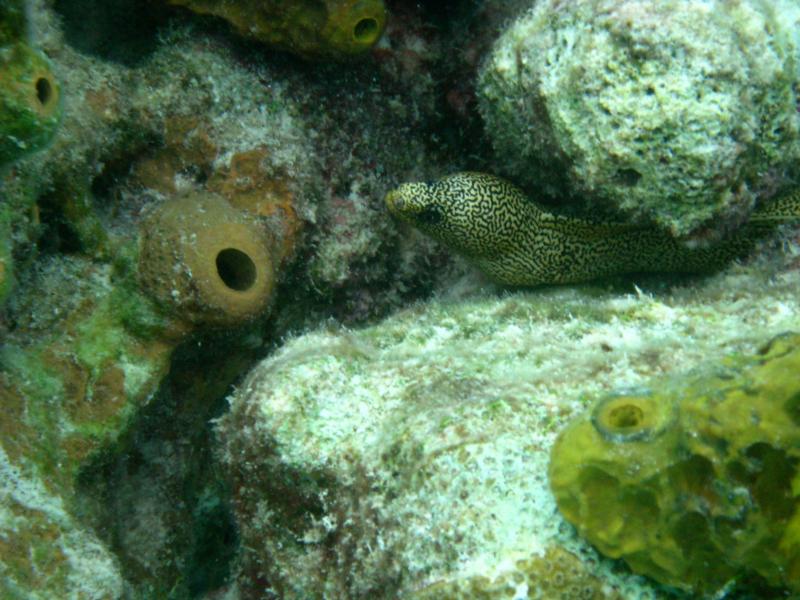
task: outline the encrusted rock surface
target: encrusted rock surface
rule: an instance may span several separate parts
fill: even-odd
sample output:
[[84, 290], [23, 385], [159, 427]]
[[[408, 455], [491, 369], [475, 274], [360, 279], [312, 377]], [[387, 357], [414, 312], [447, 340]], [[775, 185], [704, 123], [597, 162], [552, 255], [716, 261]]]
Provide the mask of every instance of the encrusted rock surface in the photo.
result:
[[800, 50], [796, 33], [800, 12], [795, 2], [751, 0], [740, 2], [674, 0], [651, 2], [636, 0], [543, 0], [513, 23], [498, 40], [483, 67], [478, 88], [480, 107], [500, 171], [535, 196], [566, 199], [577, 196], [594, 211], [611, 208], [630, 218], [653, 221], [680, 236], [697, 233], [700, 226], [709, 226], [704, 236], [720, 236], [745, 220], [759, 195], [796, 180], [800, 141], [796, 91]]

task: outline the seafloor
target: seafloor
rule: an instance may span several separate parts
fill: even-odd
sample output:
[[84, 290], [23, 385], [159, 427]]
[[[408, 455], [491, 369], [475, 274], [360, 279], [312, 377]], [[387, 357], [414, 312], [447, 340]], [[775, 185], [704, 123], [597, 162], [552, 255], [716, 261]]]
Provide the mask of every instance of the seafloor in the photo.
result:
[[[800, 2], [793, 0], [451, 0], [0, 0], [0, 599], [514, 599], [797, 598], [800, 593], [800, 115]], [[430, 182], [426, 207], [383, 200], [405, 182]], [[478, 172], [501, 175], [522, 190], [522, 217], [511, 210], [506, 187], [492, 188]], [[468, 172], [463, 189], [433, 182], [454, 172]], [[528, 217], [530, 207], [558, 217]], [[530, 265], [545, 275], [531, 282]]]

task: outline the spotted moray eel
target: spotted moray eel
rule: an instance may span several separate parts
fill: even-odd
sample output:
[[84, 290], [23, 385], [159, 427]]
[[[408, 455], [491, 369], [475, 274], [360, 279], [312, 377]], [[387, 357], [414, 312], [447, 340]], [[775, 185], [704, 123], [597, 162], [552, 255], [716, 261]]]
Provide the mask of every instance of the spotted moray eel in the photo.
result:
[[389, 212], [461, 254], [498, 283], [515, 286], [527, 286], [581, 282], [619, 274], [649, 272], [710, 272], [747, 253], [756, 241], [778, 222], [800, 220], [800, 192], [786, 195], [754, 213], [749, 221], [735, 236], [711, 247], [690, 248], [665, 232], [654, 227], [621, 223], [597, 223], [551, 213], [527, 198], [522, 191], [508, 181], [492, 175], [474, 172], [462, 172], [445, 177], [434, 183], [407, 183], [388, 193], [385, 199]]

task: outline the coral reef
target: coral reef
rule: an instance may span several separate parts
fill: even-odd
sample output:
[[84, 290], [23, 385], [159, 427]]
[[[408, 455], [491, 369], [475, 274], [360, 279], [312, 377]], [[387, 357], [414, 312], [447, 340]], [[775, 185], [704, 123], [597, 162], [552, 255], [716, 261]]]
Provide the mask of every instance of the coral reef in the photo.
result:
[[[76, 49], [69, 19], [60, 19], [52, 7], [81, 12], [80, 2], [28, 1], [31, 33], [69, 89], [63, 91], [63, 118], [49, 145], [15, 160], [0, 171], [0, 369], [2, 472], [0, 476], [0, 596], [35, 598], [72, 597], [191, 598], [223, 586], [237, 543], [224, 485], [213, 466], [208, 421], [222, 409], [229, 386], [286, 333], [339, 311], [355, 320], [384, 313], [417, 290], [413, 283], [432, 248], [403, 240], [382, 207], [381, 195], [397, 182], [387, 174], [444, 170], [436, 160], [428, 160], [421, 132], [433, 108], [431, 78], [419, 76], [402, 82], [364, 62], [306, 72], [282, 55], [243, 50], [242, 45], [178, 16], [150, 39], [103, 54], [89, 43]], [[136, 3], [115, 2], [121, 10], [151, 10]], [[97, 38], [119, 40], [118, 32], [104, 29]], [[94, 30], [92, 10], [83, 29]]]
[[280, 0], [168, 0], [174, 4], [183, 5], [198, 13], [216, 15], [229, 21], [241, 34], [306, 57], [346, 58], [360, 54], [368, 50], [379, 40], [386, 22], [386, 12], [382, 0], [306, 0], [286, 3]]
[[734, 356], [698, 375], [648, 383], [646, 388], [620, 392], [601, 400], [562, 432], [552, 449], [550, 483], [562, 514], [605, 555], [626, 560], [633, 570], [667, 584], [702, 594], [717, 592], [732, 580], [758, 574], [771, 585], [800, 591], [800, 497], [798, 493], [800, 450], [800, 334], [784, 335], [771, 341], [753, 356]]
[[[38, 335], [6, 335], [0, 348], [0, 394], [5, 408], [0, 417], [3, 493], [1, 527], [4, 546], [0, 595], [11, 597], [47, 598], [58, 592], [66, 597], [119, 597], [123, 579], [114, 556], [96, 535], [84, 529], [72, 512], [76, 482], [81, 469], [100, 452], [118, 443], [124, 436], [134, 414], [149, 401], [167, 371], [174, 342], [150, 337], [166, 328], [167, 323], [137, 288], [129, 265], [127, 277], [123, 267], [97, 267], [85, 259], [75, 258], [51, 264], [49, 269], [42, 269], [36, 284], [36, 308], [30, 311], [30, 319], [47, 311], [49, 322], [33, 326], [42, 328]], [[77, 299], [76, 306], [54, 305], [59, 288], [72, 290]]]
[[[0, 509], [0, 596], [31, 598], [160, 598], [315, 597], [505, 597], [564, 596], [654, 598], [661, 594], [653, 584], [599, 555], [559, 517], [545, 474], [555, 432], [599, 393], [730, 350], [748, 352], [764, 337], [797, 325], [797, 240], [784, 233], [786, 257], [772, 248], [752, 264], [682, 289], [650, 280], [652, 295], [618, 287], [550, 290], [504, 297], [433, 241], [393, 221], [381, 199], [402, 180], [429, 180], [444, 173], [489, 167], [472, 88], [476, 70], [493, 38], [530, 0], [448, 4], [396, 0], [384, 33], [382, 3], [335, 1], [281, 2], [286, 21], [274, 20], [279, 2], [194, 2], [199, 13], [226, 9], [232, 23], [198, 16], [169, 1], [12, 0], [0, 3], [0, 44], [10, 58], [17, 43], [41, 50], [61, 87], [50, 89], [63, 115], [50, 141], [0, 167]], [[315, 60], [313, 64], [267, 50], [246, 30], [271, 26], [279, 46]], [[363, 51], [363, 60], [324, 61], [353, 55]], [[228, 415], [226, 397], [237, 389]], [[437, 301], [414, 303], [433, 293]]]
[[701, 234], [717, 238], [741, 223], [753, 208], [755, 198], [798, 178], [795, 166], [800, 148], [796, 87], [799, 50], [796, 33], [800, 12], [794, 2], [767, 3], [756, 0], [732, 4], [719, 1], [700, 3], [683, 0], [649, 3], [632, 0], [580, 0], [576, 2], [542, 1], [521, 17], [500, 37], [482, 69], [478, 89], [479, 102], [499, 170], [537, 196], [546, 195], [564, 202], [577, 195], [595, 213], [611, 208], [634, 219], [655, 222], [678, 236]]
[[13, 286], [13, 270], [12, 272], [13, 258], [11, 253], [12, 247], [10, 220], [9, 211], [0, 205], [0, 306], [1, 308], [5, 299], [9, 294]]
[[[800, 274], [776, 263], [762, 262], [707, 279], [707, 283], [656, 295], [627, 295], [608, 290], [558, 288], [497, 298], [490, 295], [453, 302], [446, 299], [415, 305], [371, 327], [353, 331], [326, 328], [291, 339], [250, 373], [231, 399], [230, 411], [219, 420], [220, 459], [231, 480], [233, 504], [241, 537], [238, 589], [249, 598], [339, 598], [450, 597], [527, 598], [557, 588], [559, 557], [563, 551], [581, 559], [573, 574], [597, 597], [659, 597], [658, 588], [619, 572], [612, 561], [596, 561], [589, 547], [553, 517], [555, 506], [543, 469], [556, 431], [584, 406], [582, 400], [626, 383], [640, 385], [656, 374], [683, 369], [707, 357], [730, 351], [749, 352], [768, 335], [798, 327]], [[584, 568], [603, 581], [595, 588]]]
[[[120, 597], [122, 586], [146, 597], [165, 597], [183, 575], [175, 559], [145, 570], [134, 569], [126, 555], [127, 547], [85, 528], [103, 505], [78, 484], [94, 464], [111, 461], [116, 454], [134, 453], [130, 440], [144, 410], [161, 397], [156, 393], [169, 371], [174, 350], [199, 325], [233, 320], [237, 312], [223, 305], [212, 319], [193, 306], [194, 313], [177, 316], [151, 300], [137, 277], [139, 224], [146, 213], [154, 230], [163, 231], [165, 223], [180, 227], [181, 218], [170, 214], [186, 194], [216, 199], [189, 177], [199, 163], [213, 173], [212, 163], [219, 160], [221, 174], [236, 154], [267, 144], [279, 148], [258, 168], [286, 172], [289, 163], [295, 176], [304, 172], [306, 151], [298, 141], [289, 142], [296, 130], [286, 127], [287, 107], [276, 103], [268, 114], [253, 109], [252, 99], [264, 100], [265, 94], [251, 90], [252, 76], [220, 53], [172, 43], [138, 70], [110, 64], [76, 53], [62, 41], [51, 12], [36, 6], [42, 37], [60, 73], [67, 73], [70, 87], [64, 103], [64, 118], [52, 144], [39, 154], [21, 158], [2, 174], [2, 237], [3, 289], [7, 302], [0, 325], [0, 397], [7, 409], [0, 420], [7, 470], [32, 492], [27, 496], [3, 495], [3, 594], [31, 597]], [[228, 222], [227, 230], [245, 231], [256, 255], [270, 258], [254, 266], [262, 295], [257, 303], [262, 308], [275, 280], [273, 270], [290, 257], [297, 226], [287, 214], [297, 203], [278, 207], [274, 201], [237, 198], [245, 182], [234, 180], [221, 192], [240, 208], [235, 208], [222, 199], [206, 202], [207, 217]], [[159, 142], [164, 135], [188, 120], [187, 112], [204, 117], [193, 122], [199, 138], [207, 140], [202, 157], [183, 140], [168, 139], [176, 156], [160, 172], [172, 189], [144, 186], [139, 167], [169, 144]], [[190, 542], [194, 532], [173, 524], [174, 534], [151, 538], [163, 557], [191, 555]], [[215, 370], [222, 386], [213, 397], [198, 393], [198, 403], [213, 404], [225, 390], [224, 369], [235, 369], [227, 382], [247, 366], [231, 349], [226, 367]], [[204, 221], [195, 214], [191, 229], [182, 230], [187, 245]], [[254, 120], [272, 131], [251, 138], [242, 132], [252, 130]], [[235, 280], [237, 261], [220, 263]], [[214, 88], [223, 78], [231, 84], [226, 96]], [[194, 247], [174, 244], [187, 261]], [[35, 532], [47, 532], [50, 545], [42, 545]], [[152, 256], [160, 247], [142, 243]], [[266, 253], [268, 235], [277, 245]], [[130, 550], [143, 551], [141, 544], [130, 542]], [[37, 509], [51, 503], [61, 511]], [[41, 554], [33, 565], [24, 558]], [[193, 81], [192, 93], [186, 96], [187, 82]], [[164, 264], [148, 264], [151, 273]], [[196, 278], [186, 285], [197, 291]]]

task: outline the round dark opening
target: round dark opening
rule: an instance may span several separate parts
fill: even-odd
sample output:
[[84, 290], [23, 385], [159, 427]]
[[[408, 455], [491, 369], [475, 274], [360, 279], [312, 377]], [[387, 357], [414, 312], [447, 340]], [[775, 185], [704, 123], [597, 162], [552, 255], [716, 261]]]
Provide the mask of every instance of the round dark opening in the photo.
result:
[[373, 40], [377, 34], [378, 30], [378, 22], [372, 18], [363, 18], [355, 26], [353, 32], [355, 40], [361, 42], [369, 42]]
[[256, 278], [256, 266], [250, 257], [245, 253], [237, 249], [232, 248], [228, 248], [219, 252], [216, 259], [216, 267], [220, 278], [226, 286], [236, 291], [245, 291], [251, 288], [255, 282]]
[[643, 176], [636, 169], [629, 168], [625, 168], [617, 171], [616, 176], [616, 180], [622, 185], [629, 187], [636, 186]]
[[47, 78], [42, 77], [37, 80], [35, 85], [36, 89], [37, 98], [41, 105], [46, 106], [51, 99], [53, 94], [52, 86], [50, 82]]
[[636, 405], [631, 404], [613, 408], [608, 415], [608, 423], [612, 426], [618, 429], [627, 429], [637, 427], [642, 423], [644, 416], [642, 410]]

